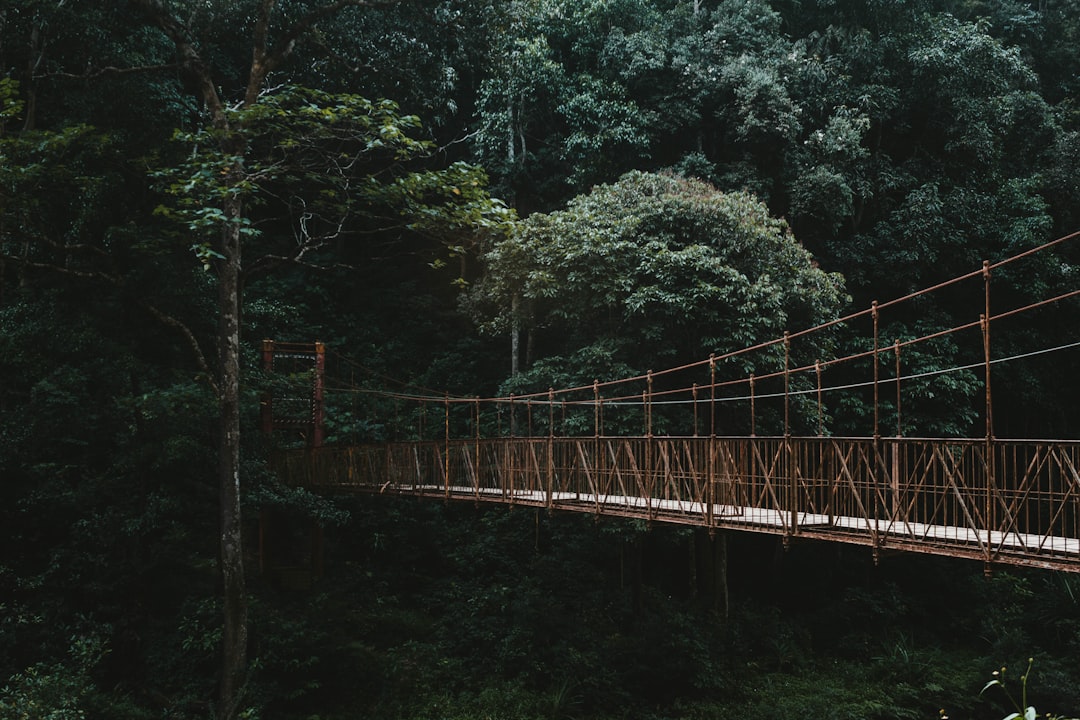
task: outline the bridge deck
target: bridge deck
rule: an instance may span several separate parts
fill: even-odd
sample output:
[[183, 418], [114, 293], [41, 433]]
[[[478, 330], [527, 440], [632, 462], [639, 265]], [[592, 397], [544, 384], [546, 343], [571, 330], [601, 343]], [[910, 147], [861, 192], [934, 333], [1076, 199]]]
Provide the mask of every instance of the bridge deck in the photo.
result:
[[299, 452], [286, 456], [282, 472], [294, 483], [328, 491], [392, 493], [527, 506], [754, 532], [865, 545], [877, 550], [900, 550], [979, 559], [989, 564], [1013, 564], [1080, 572], [1080, 443], [1061, 441], [1003, 441], [842, 438], [643, 438], [521, 438], [403, 443]]
[[[982, 559], [985, 546], [1002, 551], [1056, 555], [1059, 562], [1067, 562], [1070, 555], [1080, 564], [1080, 539], [1024, 533], [974, 530], [966, 527], [933, 525], [923, 523], [833, 516], [800, 512], [794, 520], [802, 537], [871, 545], [870, 540], [876, 537], [878, 548], [910, 549], [905, 542], [927, 543], [922, 552], [930, 552], [929, 543], [944, 542], [950, 551], [935, 553]], [[708, 514], [707, 506], [698, 502], [622, 496], [599, 496], [577, 493], [553, 493], [550, 504], [546, 493], [539, 491], [517, 490], [509, 493], [493, 488], [450, 487], [448, 494], [446, 488], [434, 485], [420, 486], [395, 486], [394, 493], [456, 500], [494, 502], [501, 504], [549, 508], [559, 510], [638, 518], [680, 524], [701, 525], [700, 519]], [[761, 508], [712, 505], [716, 528], [750, 530], [782, 534], [794, 523], [788, 512]], [[839, 533], [856, 533], [843, 539]]]

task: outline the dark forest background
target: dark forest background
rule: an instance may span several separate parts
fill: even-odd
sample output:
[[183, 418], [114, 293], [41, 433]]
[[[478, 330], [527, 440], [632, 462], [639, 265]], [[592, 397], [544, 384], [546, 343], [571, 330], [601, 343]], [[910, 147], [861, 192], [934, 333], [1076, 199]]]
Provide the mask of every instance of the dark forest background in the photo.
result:
[[[283, 486], [268, 467], [269, 441], [258, 432], [262, 339], [327, 343], [337, 390], [416, 387], [482, 397], [615, 378], [766, 340], [975, 270], [1080, 229], [1080, 5], [1074, 0], [433, 0], [426, 2], [283, 0], [4, 1], [0, 11], [0, 718], [35, 720], [190, 718], [859, 718], [1001, 718], [1015, 709], [999, 686], [980, 692], [996, 670], [1018, 702], [1023, 681], [1038, 712], [1080, 713], [1080, 579], [1064, 573], [996, 569], [987, 577], [981, 564], [803, 543], [582, 517], [387, 498], [325, 498]], [[1080, 352], [1073, 348], [1001, 368], [994, 389], [995, 430], [1003, 437], [1079, 437]], [[904, 416], [906, 433], [982, 437], [983, 388], [977, 372], [914, 383]], [[1077, 287], [1080, 248], [1066, 243], [994, 276], [994, 302], [1006, 309]], [[420, 418], [362, 392], [329, 397], [328, 442], [407, 437]], [[946, 292], [883, 318], [883, 337], [915, 338], [971, 319], [971, 297]], [[999, 356], [1077, 342], [1076, 303], [1045, 308], [1001, 335]], [[943, 340], [911, 359], [913, 372], [966, 363], [963, 346]], [[866, 406], [831, 407], [830, 432], [852, 431]], [[239, 478], [239, 512], [228, 510], [228, 478]], [[861, 347], [855, 331], [832, 338], [839, 351]], [[726, 552], [727, 584], [717, 581], [716, 558]], [[768, 266], [774, 281], [739, 284]], [[797, 287], [798, 311], [777, 299]], [[219, 418], [235, 410], [238, 434]]]

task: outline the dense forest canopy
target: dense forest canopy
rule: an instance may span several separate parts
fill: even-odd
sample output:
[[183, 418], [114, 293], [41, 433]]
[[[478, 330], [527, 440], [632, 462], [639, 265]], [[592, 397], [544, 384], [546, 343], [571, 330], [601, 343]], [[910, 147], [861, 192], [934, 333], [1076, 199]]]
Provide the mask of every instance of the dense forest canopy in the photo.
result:
[[[731, 612], [705, 568], [721, 540], [673, 529], [371, 500], [331, 500], [282, 486], [267, 465], [268, 441], [258, 433], [261, 340], [321, 341], [340, 355], [350, 388], [412, 387], [483, 396], [620, 377], [767, 340], [940, 282], [1043, 244], [1080, 228], [1080, 7], [1075, 0], [112, 0], [8, 0], [0, 6], [0, 528], [0, 716], [16, 718], [687, 717], [802, 717], [813, 712], [868, 718], [1005, 715], [994, 697], [976, 697], [992, 669], [1037, 655], [1031, 680], [1061, 712], [1080, 712], [1080, 586], [1070, 576], [1009, 574], [983, 580], [979, 568], [908, 559], [877, 569], [855, 552], [802, 547], [781, 555], [764, 539], [732, 538]], [[1077, 438], [1076, 348], [996, 370], [995, 413], [1000, 435]], [[918, 383], [906, 410], [911, 433], [981, 435], [982, 389], [977, 375], [960, 373]], [[317, 584], [291, 591], [261, 563], [255, 518], [275, 515], [297, 536], [322, 527], [331, 564]], [[993, 301], [1003, 310], [1077, 287], [1080, 249], [1068, 242], [993, 276]], [[414, 434], [415, 410], [355, 392], [328, 399], [330, 442]], [[971, 319], [970, 299], [945, 292], [884, 319], [884, 338], [917, 338]], [[1043, 309], [998, 341], [1001, 357], [1076, 341], [1076, 302]], [[962, 349], [944, 339], [914, 357], [912, 372], [962, 364]], [[863, 406], [836, 410], [833, 432], [850, 431]], [[849, 352], [866, 340], [840, 329], [828, 342]]]

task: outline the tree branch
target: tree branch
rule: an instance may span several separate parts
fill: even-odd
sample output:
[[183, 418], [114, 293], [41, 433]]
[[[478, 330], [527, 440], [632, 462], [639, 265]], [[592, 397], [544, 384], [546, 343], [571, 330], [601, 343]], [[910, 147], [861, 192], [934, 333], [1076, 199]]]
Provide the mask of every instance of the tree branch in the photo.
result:
[[[262, 37], [258, 37], [258, 24], [256, 28], [256, 41], [255, 52], [260, 55], [260, 63], [252, 65], [252, 75], [247, 84], [247, 95], [244, 100], [246, 105], [253, 105], [268, 74], [287, 60], [296, 48], [296, 43], [322, 19], [332, 16], [348, 8], [374, 8], [396, 4], [400, 0], [336, 0], [311, 11], [287, 29], [273, 52], [267, 53], [266, 27], [262, 28]], [[263, 0], [259, 10], [259, 25], [265, 20], [269, 25], [269, 12], [273, 7], [273, 0]], [[257, 64], [259, 73], [255, 74]], [[262, 14], [266, 10], [266, 19]]]
[[148, 312], [165, 325], [178, 330], [183, 334], [194, 354], [196, 363], [204, 374], [209, 385], [216, 395], [220, 395], [220, 390], [214, 379], [214, 374], [208, 364], [196, 337], [188, 326], [174, 317], [163, 312], [155, 306], [145, 301], [139, 302]]
[[103, 272], [97, 271], [78, 270], [62, 266], [37, 262], [19, 256], [7, 254], [0, 254], [0, 259], [21, 267], [44, 270], [77, 278], [101, 280], [118, 287], [123, 286], [120, 278]]
[[268, 36], [270, 21], [270, 16], [276, 0], [262, 0], [259, 7], [257, 20], [253, 32], [252, 62], [244, 102], [245, 106], [251, 106], [256, 102], [265, 82], [266, 77], [271, 69], [267, 56]]
[[217, 92], [210, 70], [188, 37], [187, 29], [165, 6], [162, 0], [128, 0], [131, 4], [143, 11], [148, 17], [148, 21], [160, 29], [173, 43], [181, 59], [180, 66], [188, 70], [198, 84], [200, 98], [204, 101], [213, 118], [213, 125], [219, 129], [228, 127], [224, 104]]
[[[207, 381], [216, 394], [219, 394], [218, 386], [214, 379], [214, 374], [210, 367], [194, 333], [183, 323], [174, 317], [165, 313], [152, 304], [143, 300], [137, 302], [163, 324], [178, 330], [183, 334], [193, 351], [195, 361], [199, 368], [205, 375]], [[126, 285], [121, 277], [98, 271], [77, 270], [62, 266], [32, 261], [22, 257], [5, 254], [0, 254], [0, 260], [19, 266], [56, 273], [62, 275], [105, 282], [119, 289], [123, 289]]]
[[342, 263], [336, 263], [328, 265], [322, 265], [306, 261], [299, 258], [280, 255], [264, 255], [260, 257], [245, 270], [245, 277], [249, 277], [267, 272], [274, 267], [282, 265], [291, 265], [323, 273], [338, 270], [355, 271], [359, 269], [355, 266]]
[[61, 243], [43, 236], [39, 238], [45, 245], [55, 250], [63, 252], [76, 252], [83, 251], [111, 260], [107, 252], [102, 248], [86, 243]]
[[34, 75], [34, 79], [53, 78], [79, 79], [81, 80], [94, 79], [108, 75], [123, 75], [164, 70], [175, 70], [183, 66], [177, 63], [140, 66], [125, 68], [110, 66], [94, 69], [89, 69], [82, 74], [56, 71]]

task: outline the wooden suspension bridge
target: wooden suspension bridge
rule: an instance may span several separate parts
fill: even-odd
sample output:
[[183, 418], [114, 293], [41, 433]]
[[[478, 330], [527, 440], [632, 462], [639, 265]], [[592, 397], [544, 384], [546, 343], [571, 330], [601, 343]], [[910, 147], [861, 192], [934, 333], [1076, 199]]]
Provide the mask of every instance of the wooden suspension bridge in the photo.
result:
[[[311, 368], [312, 394], [290, 418], [281, 399], [266, 397], [263, 429], [302, 429], [309, 446], [277, 454], [277, 467], [287, 482], [319, 491], [394, 494], [529, 507], [779, 535], [786, 544], [801, 538], [867, 546], [875, 556], [896, 550], [982, 560], [986, 566], [1018, 565], [1080, 573], [1080, 439], [1002, 439], [993, 434], [991, 376], [993, 366], [1008, 359], [992, 357], [989, 331], [1011, 319], [1077, 297], [1080, 290], [1072, 290], [992, 314], [989, 277], [996, 268], [1071, 239], [1073, 235], [920, 292], [807, 331], [790, 334], [755, 347], [658, 373], [528, 396], [481, 399], [410, 393], [397, 398], [442, 406], [441, 436], [388, 442], [322, 445], [324, 347], [319, 344], [295, 345], [265, 342], [264, 363], [272, 371], [287, 360]], [[984, 376], [986, 433], [980, 438], [905, 438], [900, 414], [904, 386], [915, 382], [902, 368], [902, 350], [947, 334], [974, 332], [979, 356], [972, 364], [951, 370], [979, 370]], [[886, 346], [879, 341], [879, 315], [889, 307], [972, 278], [983, 280], [979, 320]], [[864, 317], [872, 321], [872, 349], [846, 357], [797, 364], [794, 341]], [[822, 421], [826, 396], [857, 387], [872, 403], [872, 432], [864, 437], [829, 437]], [[716, 369], [728, 358], [771, 348], [777, 366], [761, 375], [719, 381]], [[660, 403], [692, 409], [693, 431], [682, 436], [657, 432], [654, 413]], [[749, 432], [739, 435], [718, 432], [717, 408], [732, 400], [748, 410]], [[822, 370], [861, 361], [870, 372], [865, 381], [824, 387]], [[641, 433], [605, 432], [604, 417], [632, 403], [641, 416]], [[797, 399], [817, 399], [817, 434], [798, 434], [792, 405]], [[773, 401], [776, 434], [758, 435], [762, 403]], [[568, 433], [567, 411], [592, 417], [592, 433]], [[490, 405], [510, 422], [484, 432], [481, 407]], [[686, 372], [707, 371], [707, 384], [680, 385], [671, 378]], [[887, 405], [896, 421], [896, 435], [881, 435], [881, 414]], [[469, 422], [452, 421], [452, 409], [469, 407]], [[525, 407], [529, 415], [526, 431], [514, 419]], [[708, 432], [699, 432], [703, 407]], [[643, 388], [640, 393], [621, 390], [628, 384]], [[546, 409], [533, 422], [533, 408]]]

